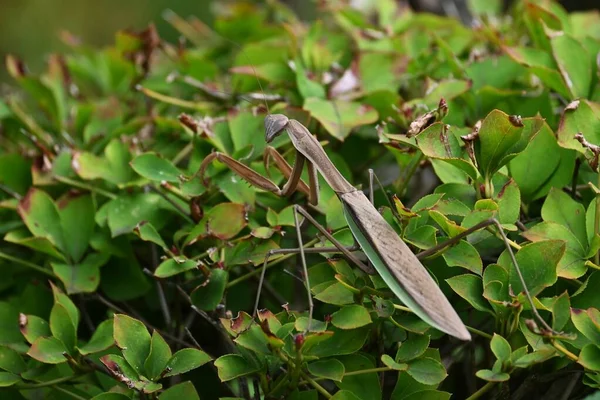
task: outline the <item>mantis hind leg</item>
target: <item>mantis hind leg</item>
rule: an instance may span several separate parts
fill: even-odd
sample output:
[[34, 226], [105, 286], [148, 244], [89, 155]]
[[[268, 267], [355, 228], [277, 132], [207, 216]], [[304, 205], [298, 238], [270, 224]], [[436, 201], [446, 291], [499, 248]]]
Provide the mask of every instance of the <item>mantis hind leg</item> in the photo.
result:
[[[314, 306], [311, 292], [305, 255], [307, 253], [341, 253], [351, 262], [357, 265], [364, 271], [369, 274], [375, 274], [374, 268], [366, 265], [352, 253], [360, 248], [357, 244], [347, 247], [343, 245], [336, 239], [303, 208], [297, 205], [294, 208], [294, 217], [299, 246], [298, 248], [286, 249], [277, 249], [271, 250], [266, 253], [259, 281], [259, 285], [255, 302], [253, 315], [257, 315], [258, 308], [262, 289], [262, 285], [264, 281], [268, 262], [271, 257], [276, 254], [300, 254], [301, 259], [303, 280], [308, 296], [307, 298], [309, 306], [309, 321], [307, 329], [309, 330], [312, 322], [312, 315]], [[303, 221], [299, 220], [298, 213], [307, 220], [319, 230], [334, 246], [321, 248], [304, 248], [300, 228]]]

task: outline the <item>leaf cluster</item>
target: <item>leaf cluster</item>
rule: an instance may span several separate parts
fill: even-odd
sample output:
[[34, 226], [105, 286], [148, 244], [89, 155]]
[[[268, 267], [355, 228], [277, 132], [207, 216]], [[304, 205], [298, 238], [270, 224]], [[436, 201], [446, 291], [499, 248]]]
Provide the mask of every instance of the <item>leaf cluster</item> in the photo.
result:
[[[476, 25], [468, 28], [453, 18], [415, 13], [391, 0], [381, 0], [351, 7], [340, 1], [319, 2], [316, 21], [308, 25], [281, 3], [223, 2], [212, 28], [166, 11], [164, 18], [183, 36], [180, 43], [166, 43], [152, 25], [140, 32], [118, 32], [113, 45], [99, 50], [71, 41], [69, 53], [50, 56], [46, 72], [28, 73], [23, 61], [8, 55], [5, 65], [17, 89], [0, 98], [0, 396], [9, 398], [98, 399], [252, 398], [415, 399], [481, 398], [491, 393], [537, 398], [562, 390], [565, 398], [581, 398], [600, 387], [600, 198], [598, 163], [600, 152], [600, 16], [596, 13], [567, 13], [556, 1], [517, 1], [504, 13], [496, 1], [468, 3]], [[427, 325], [392, 295], [380, 276], [367, 274], [341, 257], [318, 250], [332, 244], [313, 227], [301, 226], [315, 315], [310, 325], [299, 257], [281, 250], [298, 247], [292, 205], [307, 203], [305, 188], [287, 199], [250, 186], [237, 174], [216, 162], [201, 171], [200, 163], [214, 151], [228, 155], [282, 186], [285, 175], [266, 159], [263, 120], [268, 113], [282, 113], [303, 123], [322, 144], [335, 165], [348, 180], [368, 192], [368, 168], [374, 169], [384, 189], [375, 193], [375, 203], [388, 222], [428, 268], [473, 335], [472, 342], [461, 343]], [[320, 177], [320, 203], [310, 212], [342, 245], [354, 245], [339, 198]], [[293, 147], [285, 134], [269, 144], [293, 164]], [[267, 270], [258, 313], [252, 315], [262, 266]]]

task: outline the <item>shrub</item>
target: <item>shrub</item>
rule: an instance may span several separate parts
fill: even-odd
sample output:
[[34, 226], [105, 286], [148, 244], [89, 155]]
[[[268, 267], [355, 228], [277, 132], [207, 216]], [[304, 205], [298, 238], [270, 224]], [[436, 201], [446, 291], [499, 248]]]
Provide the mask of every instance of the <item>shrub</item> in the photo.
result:
[[[69, 54], [51, 56], [42, 75], [30, 74], [17, 56], [6, 57], [6, 67], [19, 88], [0, 99], [0, 257], [2, 270], [0, 312], [0, 391], [3, 398], [103, 399], [176, 398], [404, 399], [480, 398], [487, 395], [539, 398], [561, 390], [566, 398], [581, 398], [600, 386], [599, 218], [600, 92], [598, 68], [600, 37], [599, 13], [566, 13], [557, 3], [518, 1], [504, 14], [493, 2], [471, 2], [475, 25], [471, 29], [450, 18], [410, 12], [390, 0], [362, 9], [321, 1], [315, 23], [306, 25], [282, 4], [225, 3], [212, 31], [197, 20], [164, 14], [184, 39], [175, 45], [162, 40], [152, 25], [142, 32], [119, 31], [114, 46], [93, 50], [72, 40]], [[378, 275], [367, 275], [343, 258], [329, 253], [306, 253], [315, 312], [310, 331], [300, 257], [276, 251], [298, 246], [292, 205], [307, 204], [306, 188], [286, 199], [249, 185], [219, 162], [200, 172], [201, 162], [216, 149], [283, 185], [283, 173], [261, 159], [265, 151], [263, 120], [267, 113], [283, 113], [303, 123], [319, 139], [337, 168], [351, 182], [366, 189], [371, 167], [386, 189], [376, 191], [375, 205], [415, 254], [454, 238], [452, 245], [428, 254], [423, 261], [472, 333], [473, 341], [463, 343], [430, 327], [394, 298]], [[354, 244], [335, 193], [321, 180], [319, 205], [309, 211], [342, 245]], [[305, 248], [330, 245], [315, 227], [301, 227]], [[261, 268], [268, 253], [264, 293], [257, 316], [252, 316]], [[292, 164], [294, 150], [286, 134], [271, 143]], [[460, 234], [488, 219], [498, 220], [502, 230], [491, 224], [462, 239]]]

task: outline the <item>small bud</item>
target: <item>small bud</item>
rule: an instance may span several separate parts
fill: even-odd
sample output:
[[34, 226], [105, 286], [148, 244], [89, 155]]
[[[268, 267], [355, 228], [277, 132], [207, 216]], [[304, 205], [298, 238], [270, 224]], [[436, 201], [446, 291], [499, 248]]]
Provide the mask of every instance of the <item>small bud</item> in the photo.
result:
[[304, 334], [300, 333], [294, 337], [294, 341], [296, 349], [296, 350], [300, 350], [302, 347], [304, 343], [305, 339]]

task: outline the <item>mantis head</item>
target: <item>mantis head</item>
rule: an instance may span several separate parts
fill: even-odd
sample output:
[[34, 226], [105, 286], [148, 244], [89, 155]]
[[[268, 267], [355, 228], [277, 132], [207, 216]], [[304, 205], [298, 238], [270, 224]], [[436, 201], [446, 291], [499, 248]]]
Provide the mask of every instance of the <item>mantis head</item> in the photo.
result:
[[265, 129], [265, 142], [269, 143], [275, 138], [281, 134], [285, 128], [289, 120], [285, 115], [281, 114], [270, 114], [265, 117], [264, 123]]

